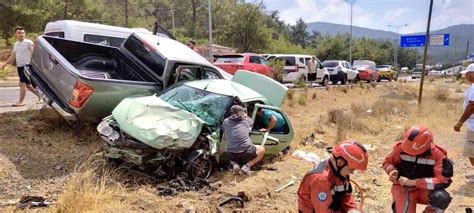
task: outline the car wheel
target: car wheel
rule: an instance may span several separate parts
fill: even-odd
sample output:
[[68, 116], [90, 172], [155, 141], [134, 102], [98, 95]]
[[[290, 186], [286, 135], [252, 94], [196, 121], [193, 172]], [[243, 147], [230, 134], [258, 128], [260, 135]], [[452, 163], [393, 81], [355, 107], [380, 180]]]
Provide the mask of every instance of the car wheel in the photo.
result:
[[358, 75], [357, 74], [353, 81], [354, 85], [355, 84], [359, 83], [357, 82], [360, 81], [360, 79]]
[[344, 85], [347, 83], [348, 79], [347, 80], [347, 75], [345, 75], [341, 81], [341, 84]]
[[397, 74], [394, 79], [394, 81], [398, 81], [398, 74]]
[[377, 82], [381, 82], [381, 79], [382, 81], [380, 74], [377, 80]]
[[417, 79], [415, 77], [411, 77], [411, 79]]
[[212, 173], [214, 169], [214, 163], [212, 157], [207, 154], [203, 154], [196, 159], [188, 165], [186, 167], [186, 172], [191, 179], [195, 180], [199, 179], [204, 180], [209, 178]]
[[331, 80], [332, 84], [336, 85], [338, 82], [339, 81]]
[[325, 75], [321, 83], [319, 84], [322, 86], [327, 86], [327, 85], [329, 81], [328, 77], [326, 76]]
[[388, 79], [389, 82], [392, 81], [392, 77], [393, 78], [391, 75]]
[[369, 76], [367, 82], [367, 83], [371, 83], [372, 81], [372, 76]]

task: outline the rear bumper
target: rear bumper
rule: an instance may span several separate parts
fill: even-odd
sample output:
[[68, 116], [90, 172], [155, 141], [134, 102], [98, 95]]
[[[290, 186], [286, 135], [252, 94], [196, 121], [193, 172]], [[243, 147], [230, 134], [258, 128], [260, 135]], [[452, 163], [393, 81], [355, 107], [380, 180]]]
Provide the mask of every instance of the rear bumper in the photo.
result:
[[330, 76], [330, 80], [333, 81], [341, 81], [345, 78], [346, 74], [345, 72], [341, 71], [340, 71], [336, 74], [331, 74]]
[[31, 66], [27, 66], [25, 69], [25, 73], [30, 79], [35, 84], [38, 91], [46, 103], [49, 105], [54, 109], [65, 119], [70, 123], [77, 121], [77, 117], [72, 109], [58, 97], [46, 83], [34, 70]]

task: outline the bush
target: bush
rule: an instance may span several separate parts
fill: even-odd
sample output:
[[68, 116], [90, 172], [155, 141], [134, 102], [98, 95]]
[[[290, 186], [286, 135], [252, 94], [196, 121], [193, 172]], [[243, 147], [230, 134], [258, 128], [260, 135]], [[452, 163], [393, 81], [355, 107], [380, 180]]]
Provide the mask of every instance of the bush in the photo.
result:
[[283, 60], [276, 60], [272, 59], [271, 61], [270, 59], [268, 64], [272, 69], [272, 74], [273, 79], [274, 79], [279, 82], [282, 82], [283, 77], [285, 73], [284, 69], [285, 63], [285, 61]]
[[290, 89], [291, 90], [288, 90], [286, 95], [288, 100], [293, 100], [294, 96], [294, 92], [295, 94], [294, 90]]
[[298, 88], [306, 88], [307, 84], [306, 86], [306, 80], [304, 75], [301, 75], [296, 82], [294, 82], [295, 87]]
[[443, 102], [447, 101], [449, 98], [449, 94], [447, 89], [441, 88], [437, 88], [434, 95], [435, 100]]
[[298, 97], [298, 104], [304, 106], [306, 105], [307, 99], [307, 93], [308, 93], [306, 89], [302, 90]]

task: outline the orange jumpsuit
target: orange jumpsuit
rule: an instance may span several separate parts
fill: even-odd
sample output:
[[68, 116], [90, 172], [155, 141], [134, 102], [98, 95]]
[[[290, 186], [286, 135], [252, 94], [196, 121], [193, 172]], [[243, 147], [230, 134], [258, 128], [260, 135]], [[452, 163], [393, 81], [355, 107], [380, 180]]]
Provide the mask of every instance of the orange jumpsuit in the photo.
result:
[[[434, 208], [429, 207], [443, 208], [438, 204], [434, 204], [440, 202], [449, 206], [449, 201], [436, 199], [438, 198], [429, 199], [431, 192], [438, 190], [443, 190], [451, 184], [451, 179], [453, 172], [452, 162], [448, 159], [446, 150], [432, 143], [430, 148], [423, 154], [416, 156], [412, 156], [404, 152], [401, 148], [401, 142], [397, 142], [392, 151], [385, 159], [383, 163], [383, 167], [387, 174], [394, 170], [398, 170], [399, 175], [416, 181], [416, 187], [404, 187], [399, 184], [398, 181], [394, 182], [391, 190], [394, 203], [392, 207], [397, 213], [404, 212], [412, 213], [416, 212], [416, 204], [418, 203], [427, 205], [430, 204], [425, 211], [428, 212], [434, 212]], [[407, 199], [407, 193], [410, 198]]]
[[300, 212], [332, 213], [347, 212], [353, 211], [358, 212], [356, 204], [351, 194], [352, 188], [348, 178], [347, 179], [335, 175], [336, 171], [330, 164], [328, 159], [321, 162], [307, 173], [302, 180], [298, 190], [298, 207]]

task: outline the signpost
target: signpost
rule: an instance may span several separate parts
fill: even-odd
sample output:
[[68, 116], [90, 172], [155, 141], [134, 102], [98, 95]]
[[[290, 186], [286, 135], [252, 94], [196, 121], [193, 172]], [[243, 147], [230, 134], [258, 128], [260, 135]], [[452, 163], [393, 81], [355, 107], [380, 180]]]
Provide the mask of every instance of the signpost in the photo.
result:
[[[426, 38], [425, 35], [409, 35], [405, 36], [401, 36], [400, 41], [400, 46], [403, 47], [418, 47], [425, 46], [426, 42]], [[449, 34], [432, 34], [434, 35], [430, 35], [429, 44], [429, 46], [449, 46]]]

